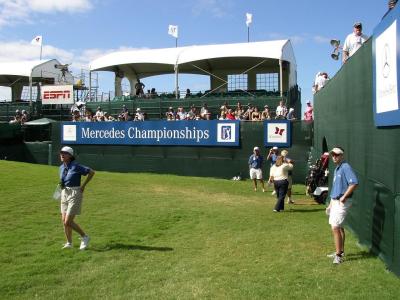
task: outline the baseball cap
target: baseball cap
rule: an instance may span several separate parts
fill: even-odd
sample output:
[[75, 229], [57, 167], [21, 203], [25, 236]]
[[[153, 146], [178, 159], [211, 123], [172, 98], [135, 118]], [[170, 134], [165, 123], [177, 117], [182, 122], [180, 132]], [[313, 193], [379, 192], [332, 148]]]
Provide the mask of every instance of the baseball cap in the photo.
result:
[[362, 23], [360, 22], [355, 22], [353, 26], [355, 28], [362, 28]]
[[344, 150], [342, 148], [338, 147], [334, 147], [330, 152], [330, 153], [334, 153], [335, 154], [340, 155], [344, 154]]
[[68, 146], [64, 146], [60, 151], [60, 153], [64, 152], [70, 154], [72, 156], [74, 156], [74, 152], [72, 148]]
[[258, 146], [257, 146], [253, 148], [253, 151], [259, 151], [260, 150]]
[[278, 148], [279, 147], [275, 146], [271, 149], [276, 150], [278, 150]]

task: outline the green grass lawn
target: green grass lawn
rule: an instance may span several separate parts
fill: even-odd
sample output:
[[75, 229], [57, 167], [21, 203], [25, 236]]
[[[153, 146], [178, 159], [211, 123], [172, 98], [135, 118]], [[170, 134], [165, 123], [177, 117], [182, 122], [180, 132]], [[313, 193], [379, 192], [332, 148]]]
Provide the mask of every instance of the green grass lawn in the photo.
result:
[[92, 238], [88, 251], [80, 251], [78, 236], [74, 234], [74, 249], [61, 250], [64, 239], [59, 213], [59, 203], [51, 198], [58, 179], [58, 168], [46, 166], [0, 161], [0, 299], [144, 299], [191, 299], [195, 298], [224, 299], [398, 299], [400, 283], [398, 278], [387, 271], [380, 260], [357, 246], [357, 241], [351, 234], [347, 235], [346, 262], [336, 267], [326, 255], [334, 250], [324, 206], [317, 205], [304, 194], [304, 186], [295, 186], [295, 204], [282, 213], [272, 213], [275, 200], [270, 193], [254, 192], [250, 181], [230, 181], [217, 179], [148, 174], [127, 174], [98, 172], [85, 191], [83, 214], [76, 219]]

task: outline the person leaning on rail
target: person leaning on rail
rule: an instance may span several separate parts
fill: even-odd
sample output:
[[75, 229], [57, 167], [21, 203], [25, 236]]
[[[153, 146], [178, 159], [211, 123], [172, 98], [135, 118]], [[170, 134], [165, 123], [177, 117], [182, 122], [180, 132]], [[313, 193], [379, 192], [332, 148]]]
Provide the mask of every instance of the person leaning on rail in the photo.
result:
[[348, 59], [350, 57], [357, 51], [368, 38], [368, 36], [364, 35], [362, 32], [362, 23], [360, 22], [356, 22], [353, 26], [353, 32], [346, 37], [343, 48], [343, 53], [342, 57], [343, 59], [343, 63], [345, 63]]
[[[80, 215], [82, 203], [83, 195], [86, 186], [92, 179], [95, 173], [93, 169], [80, 164], [75, 161], [74, 152], [72, 148], [65, 145], [60, 151], [60, 159], [62, 163], [59, 170], [61, 193], [61, 213], [64, 231], [67, 240], [62, 249], [67, 249], [72, 248], [72, 230], [76, 231], [81, 237], [80, 250], [85, 250], [88, 246], [90, 238], [74, 220], [76, 215]], [[81, 176], [87, 176], [83, 184], [81, 184]]]

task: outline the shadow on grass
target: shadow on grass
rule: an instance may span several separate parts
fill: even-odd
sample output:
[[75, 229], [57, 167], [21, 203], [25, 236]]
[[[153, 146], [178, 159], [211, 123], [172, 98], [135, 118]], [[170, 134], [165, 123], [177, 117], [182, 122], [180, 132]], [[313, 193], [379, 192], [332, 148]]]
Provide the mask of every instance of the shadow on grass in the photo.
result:
[[292, 208], [286, 209], [284, 209], [291, 213], [309, 213], [316, 212], [325, 211], [325, 207], [316, 208], [310, 209], [301, 209], [290, 207]]
[[168, 251], [172, 251], [175, 249], [168, 247], [157, 247], [149, 246], [137, 245], [118, 243], [110, 243], [103, 246], [105, 247], [99, 248], [91, 248], [92, 251], [102, 252], [114, 250], [123, 250], [132, 251], [136, 250], [147, 251], [159, 251], [163, 252]]
[[377, 256], [371, 252], [361, 251], [362, 252], [346, 254], [345, 260], [348, 261], [353, 261], [357, 260], [366, 259], [376, 258]]

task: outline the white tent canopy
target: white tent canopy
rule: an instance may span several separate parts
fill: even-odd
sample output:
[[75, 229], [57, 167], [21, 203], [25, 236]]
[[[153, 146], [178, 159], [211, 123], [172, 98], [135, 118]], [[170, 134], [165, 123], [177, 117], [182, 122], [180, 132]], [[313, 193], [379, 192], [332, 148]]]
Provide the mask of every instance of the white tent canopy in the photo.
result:
[[193, 46], [159, 49], [149, 49], [126, 51], [118, 51], [101, 57], [91, 62], [90, 67], [90, 71], [111, 71], [122, 77], [126, 74], [133, 74], [137, 78], [142, 78], [157, 75], [174, 73], [178, 69], [180, 73], [204, 74], [204, 69], [208, 72], [213, 72], [216, 70], [240, 69], [241, 68], [245, 70], [261, 63], [267, 66], [273, 66], [282, 65], [282, 62], [289, 62], [288, 79], [288, 87], [296, 85], [296, 62], [292, 46], [290, 40], [278, 40], [271, 41], [244, 43]]
[[[61, 70], [55, 67], [55, 65], [60, 65], [59, 61], [55, 59], [50, 60], [37, 60], [29, 61], [7, 62], [0, 63], [0, 86], [10, 86], [17, 80], [24, 82], [29, 82], [29, 78], [53, 78], [56, 83], [62, 75]], [[66, 75], [66, 80], [72, 80], [72, 76], [68, 71]]]

